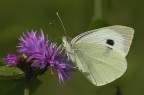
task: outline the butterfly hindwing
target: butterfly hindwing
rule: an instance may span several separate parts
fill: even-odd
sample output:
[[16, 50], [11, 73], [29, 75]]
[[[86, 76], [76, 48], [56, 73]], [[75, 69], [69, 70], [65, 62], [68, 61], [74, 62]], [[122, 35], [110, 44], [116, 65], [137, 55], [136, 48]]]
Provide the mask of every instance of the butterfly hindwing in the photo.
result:
[[98, 86], [100, 86], [108, 83], [118, 78], [119, 77], [126, 71], [127, 65], [125, 58], [120, 54], [113, 50], [107, 47], [103, 47], [102, 45], [98, 45], [90, 43], [80, 43], [78, 44], [74, 44], [76, 59], [77, 65], [81, 71], [86, 77], [89, 80], [94, 84]]

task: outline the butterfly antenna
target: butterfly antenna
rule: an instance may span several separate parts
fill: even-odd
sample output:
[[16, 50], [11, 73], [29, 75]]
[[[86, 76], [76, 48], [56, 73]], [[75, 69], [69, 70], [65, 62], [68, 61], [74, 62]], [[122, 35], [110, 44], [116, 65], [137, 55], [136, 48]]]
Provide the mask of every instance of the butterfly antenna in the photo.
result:
[[65, 33], [66, 36], [66, 30], [63, 23], [61, 18], [60, 17], [58, 12], [56, 12], [56, 14], [59, 19], [62, 26]]

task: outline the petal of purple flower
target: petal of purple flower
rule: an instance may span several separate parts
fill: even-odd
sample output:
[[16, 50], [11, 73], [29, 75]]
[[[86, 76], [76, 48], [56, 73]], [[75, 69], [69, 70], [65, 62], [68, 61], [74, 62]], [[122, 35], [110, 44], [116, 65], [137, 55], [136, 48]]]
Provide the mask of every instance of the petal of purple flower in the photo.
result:
[[19, 64], [20, 60], [16, 55], [12, 54], [8, 54], [6, 58], [2, 59], [5, 61], [6, 61], [6, 65], [9, 66], [17, 66], [15, 65]]
[[32, 31], [33, 32], [27, 32], [27, 36], [26, 34], [23, 34], [24, 37], [20, 37], [19, 39], [21, 42], [18, 47], [18, 49], [19, 47], [18, 52], [22, 53], [29, 54], [37, 53], [38, 54], [42, 52], [44, 47], [46, 43], [45, 41], [43, 32], [40, 33], [42, 34], [37, 37], [36, 34], [36, 32]]
[[61, 63], [63, 64], [55, 64], [55, 68], [56, 68], [58, 72], [59, 80], [60, 83], [64, 83], [64, 80], [69, 79], [67, 80], [71, 80], [73, 78], [69, 75], [68, 71], [74, 71], [74, 68], [69, 65], [65, 63]]

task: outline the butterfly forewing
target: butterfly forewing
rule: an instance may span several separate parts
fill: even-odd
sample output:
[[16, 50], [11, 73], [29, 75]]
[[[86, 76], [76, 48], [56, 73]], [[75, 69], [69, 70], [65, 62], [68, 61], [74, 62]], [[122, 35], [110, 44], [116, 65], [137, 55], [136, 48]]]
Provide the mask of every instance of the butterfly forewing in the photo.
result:
[[110, 48], [111, 48], [120, 53], [124, 56], [126, 56], [129, 50], [132, 40], [134, 32], [134, 30], [132, 28], [124, 26], [117, 25], [115, 26], [111, 26], [98, 29], [86, 32], [79, 35], [74, 38], [71, 43], [74, 44], [74, 43], [85, 42], [96, 44], [103, 44], [101, 45], [106, 46]]

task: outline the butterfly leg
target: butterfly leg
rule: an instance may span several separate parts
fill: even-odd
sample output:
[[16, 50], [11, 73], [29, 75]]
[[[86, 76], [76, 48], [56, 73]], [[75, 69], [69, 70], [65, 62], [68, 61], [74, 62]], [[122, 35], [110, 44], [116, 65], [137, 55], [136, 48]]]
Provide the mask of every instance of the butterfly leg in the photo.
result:
[[61, 44], [58, 48], [58, 50], [60, 53], [63, 52], [64, 48], [65, 47]]

